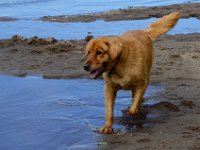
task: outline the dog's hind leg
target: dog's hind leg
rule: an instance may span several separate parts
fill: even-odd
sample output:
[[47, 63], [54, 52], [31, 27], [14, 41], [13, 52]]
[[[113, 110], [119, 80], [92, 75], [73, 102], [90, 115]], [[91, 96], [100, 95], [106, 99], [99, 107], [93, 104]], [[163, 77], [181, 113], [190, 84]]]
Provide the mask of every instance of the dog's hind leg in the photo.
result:
[[100, 132], [105, 133], [112, 133], [113, 117], [113, 110], [116, 96], [117, 90], [117, 88], [112, 84], [108, 82], [105, 85], [105, 110], [106, 108], [105, 113], [106, 113], [105, 118], [105, 124], [100, 130]]
[[142, 99], [144, 94], [147, 87], [147, 82], [142, 82], [142, 83], [134, 87], [134, 89], [132, 89], [132, 93], [133, 101], [131, 107], [130, 105], [129, 114], [132, 115], [136, 115], [138, 113], [140, 106], [141, 102], [142, 104]]

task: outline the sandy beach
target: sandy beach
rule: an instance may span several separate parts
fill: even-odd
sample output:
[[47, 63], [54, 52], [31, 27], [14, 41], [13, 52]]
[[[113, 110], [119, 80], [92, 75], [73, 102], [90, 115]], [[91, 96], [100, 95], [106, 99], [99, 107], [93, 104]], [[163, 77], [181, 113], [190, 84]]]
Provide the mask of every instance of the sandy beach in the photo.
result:
[[[0, 70], [2, 74], [12, 74], [20, 76], [33, 75], [42, 76], [45, 78], [58, 78], [56, 79], [65, 78], [87, 78], [87, 72], [85, 72], [82, 66], [84, 61], [85, 45], [88, 43], [84, 40], [57, 40], [53, 38], [46, 38], [46, 39], [37, 37], [29, 38], [18, 36], [13, 36], [13, 38], [6, 40], [0, 40], [1, 51], [0, 60], [1, 65]], [[155, 42], [154, 47], [154, 63], [152, 71], [152, 82], [161, 81], [165, 81], [169, 79], [200, 79], [199, 72], [200, 74], [200, 67], [199, 69], [200, 61], [199, 62], [200, 54], [200, 43], [199, 45], [200, 34], [196, 33], [192, 34], [165, 35], [160, 38]]]
[[[154, 150], [166, 149], [179, 150], [200, 150], [200, 73], [200, 33], [193, 33], [189, 34], [165, 35], [157, 40], [154, 45], [154, 60], [151, 79], [152, 84], [162, 83], [166, 85], [166, 89], [159, 93], [155, 98], [162, 102], [170, 102], [166, 104], [157, 107], [165, 112], [164, 118], [153, 126], [150, 130], [129, 131], [125, 133], [106, 135], [101, 137], [106, 144], [99, 145], [98, 148], [107, 150], [112, 149], [132, 149], [139, 150], [143, 149]], [[50, 79], [67, 79], [76, 78], [87, 79], [87, 72], [83, 71], [84, 53], [84, 48], [87, 43], [86, 39], [78, 40], [58, 40], [54, 38], [42, 38], [38, 37], [28, 38], [18, 35], [14, 35], [11, 39], [0, 39], [0, 73], [4, 75], [13, 75], [22, 77], [27, 76], [41, 76]], [[114, 10], [97, 14], [90, 14], [74, 16], [46, 16], [39, 19], [43, 21], [64, 22], [87, 22], [102, 19], [108, 21], [121, 20], [144, 19], [152, 17], [160, 17], [171, 12], [180, 10], [183, 18], [195, 17], [200, 19], [200, 3], [192, 4], [181, 4], [166, 6], [143, 8], [133, 8]], [[13, 21], [11, 17], [6, 21]], [[5, 18], [0, 18], [1, 21], [5, 21]]]

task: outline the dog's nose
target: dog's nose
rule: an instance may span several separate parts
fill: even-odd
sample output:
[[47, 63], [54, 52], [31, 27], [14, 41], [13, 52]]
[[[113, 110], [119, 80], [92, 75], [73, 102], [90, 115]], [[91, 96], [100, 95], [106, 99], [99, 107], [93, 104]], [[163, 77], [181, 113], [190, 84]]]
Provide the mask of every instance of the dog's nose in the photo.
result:
[[86, 70], [84, 71], [89, 71], [90, 70], [90, 66], [87, 64], [86, 64], [82, 67]]

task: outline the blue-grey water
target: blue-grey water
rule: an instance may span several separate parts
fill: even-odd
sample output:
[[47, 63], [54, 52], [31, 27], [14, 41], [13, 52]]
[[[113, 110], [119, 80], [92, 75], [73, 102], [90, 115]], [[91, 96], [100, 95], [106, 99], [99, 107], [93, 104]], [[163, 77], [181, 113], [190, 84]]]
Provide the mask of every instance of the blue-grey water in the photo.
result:
[[[146, 29], [148, 25], [152, 22], [156, 20], [155, 18], [151, 18], [151, 19], [142, 20], [124, 21], [115, 21], [109, 22], [101, 21], [101, 20], [93, 22], [85, 23], [53, 23], [38, 21], [26, 20], [22, 20], [10, 22], [1, 22], [0, 25], [0, 39], [10, 38], [11, 37], [16, 34], [21, 35], [27, 37], [37, 36], [42, 37], [47, 37], [51, 36], [56, 38], [59, 39], [82, 39], [86, 36], [88, 32], [91, 32], [94, 36], [117, 35], [118, 35], [128, 30], [141, 29]], [[200, 31], [200, 20], [195, 18], [191, 18], [187, 19], [180, 19], [178, 23], [168, 34], [194, 33], [195, 32], [199, 33]]]
[[27, 19], [40, 17], [46, 15], [73, 15], [77, 14], [88, 13], [104, 11], [114, 9], [122, 8], [126, 8], [130, 6], [136, 7], [137, 6], [156, 6], [174, 4], [181, 3], [196, 2], [200, 2], [200, 0], [166, 0], [168, 1], [160, 0], [141, 0], [137, 1], [129, 0], [108, 0], [110, 1], [104, 0], [89, 0], [85, 1], [81, 0], [71, 0], [73, 1], [65, 0], [1, 0], [0, 3], [0, 16], [14, 17], [19, 18], [25, 18]]
[[[6, 76], [0, 76], [0, 150], [52, 150], [81, 149], [92, 149], [102, 144], [106, 144], [106, 141], [102, 141], [102, 135], [93, 131], [93, 129], [101, 127], [104, 122], [104, 99], [103, 90], [104, 84], [102, 80], [82, 80], [78, 79], [70, 80], [50, 80], [37, 77], [28, 77], [22, 78]], [[89, 31], [95, 36], [112, 35], [116, 35], [131, 29], [145, 29], [149, 23], [155, 20], [155, 18], [145, 20], [129, 21], [122, 21], [106, 22], [99, 20], [95, 22], [85, 23], [53, 23], [37, 21], [33, 21], [32, 19], [47, 15], [71, 15], [95, 12], [121, 8], [126, 8], [129, 6], [155, 6], [179, 3], [196, 2], [200, 2], [200, 0], [171, 0], [167, 1], [159, 0], [143, 0], [139, 1], [125, 0], [112, 0], [108, 1], [104, 0], [91, 0], [85, 1], [75, 0], [71, 1], [63, 0], [0, 0], [0, 16], [21, 18], [19, 21], [7, 22], [0, 22], [0, 39], [5, 38], [9, 38], [16, 34], [22, 35], [26, 37], [36, 36], [43, 37], [47, 37], [52, 36], [59, 39], [83, 39]], [[175, 28], [170, 31], [169, 34], [189, 33], [200, 32], [199, 26], [200, 22], [194, 18], [188, 19], [181, 19]], [[131, 94], [128, 92], [119, 92], [115, 107], [115, 117], [120, 118], [124, 114], [120, 111], [128, 108], [131, 103]], [[148, 105], [157, 103], [155, 97], [158, 92], [164, 89], [163, 85], [150, 85], [146, 91], [144, 104]], [[114, 128], [124, 132], [124, 125], [115, 122]], [[155, 114], [146, 114], [150, 117], [155, 118]]]
[[[54, 80], [44, 79], [37, 77], [27, 77], [23, 78], [6, 76], [0, 76], [0, 149], [3, 150], [61, 150], [71, 149], [75, 148], [76, 149], [85, 148], [87, 149], [97, 147], [101, 142], [101, 134], [92, 131], [94, 128], [98, 128], [102, 126], [104, 122], [104, 99], [103, 90], [104, 84], [102, 80], [83, 80], [79, 79], [69, 80]], [[116, 101], [115, 113], [115, 117], [123, 116], [121, 110], [128, 108], [131, 103], [131, 93], [122, 91], [118, 93], [118, 97]], [[146, 99], [151, 103], [155, 94], [164, 89], [163, 85], [150, 85], [145, 95]], [[120, 130], [124, 129], [122, 125], [115, 124], [114, 127]]]
[[[0, 39], [9, 38], [16, 34], [21, 35], [27, 37], [37, 36], [42, 37], [47, 37], [51, 36], [60, 39], [83, 39], [89, 31], [95, 36], [113, 35], [117, 35], [122, 33], [128, 30], [141, 29], [145, 29], [148, 25], [150, 23], [156, 19], [154, 18], [144, 20], [124, 21], [119, 21], [107, 22], [100, 20], [94, 22], [84, 23], [52, 23], [39, 21], [35, 21], [32, 19], [47, 15], [71, 15], [95, 12], [121, 8], [126, 8], [129, 6], [156, 6], [180, 3], [196, 2], [200, 2], [200, 0], [171, 0], [167, 1], [157, 0], [143, 0], [139, 1], [125, 0], [112, 0], [108, 1], [104, 0], [97, 0], [95, 1], [91, 0], [85, 1], [75, 0], [71, 1], [61, 0], [0, 0], [0, 17], [4, 16], [11, 17], [15, 17], [21, 20], [10, 22], [0, 22]], [[200, 23], [198, 19], [191, 18], [189, 19], [181, 19], [176, 27], [170, 31], [169, 34], [190, 33], [199, 32], [200, 28], [199, 27]]]

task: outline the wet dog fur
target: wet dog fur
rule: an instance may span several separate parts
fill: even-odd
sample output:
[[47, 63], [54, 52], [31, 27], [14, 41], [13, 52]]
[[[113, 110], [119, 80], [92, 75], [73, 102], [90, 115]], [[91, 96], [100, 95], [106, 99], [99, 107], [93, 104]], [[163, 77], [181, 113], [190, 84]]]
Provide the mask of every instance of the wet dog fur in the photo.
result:
[[153, 58], [153, 42], [161, 35], [165, 33], [171, 29], [176, 23], [180, 17], [180, 12], [175, 12], [170, 14], [163, 17], [157, 21], [152, 23], [146, 30], [132, 30], [128, 31], [123, 34], [118, 36], [106, 37], [98, 37], [93, 39], [89, 41], [86, 47], [86, 56], [87, 58], [83, 68], [90, 73], [89, 77], [93, 79], [98, 78], [103, 72], [103, 77], [105, 81], [105, 125], [99, 130], [103, 133], [112, 133], [113, 117], [113, 109], [117, 92], [120, 89], [132, 91], [132, 105], [130, 106], [129, 113], [131, 115], [135, 115], [138, 113], [143, 96], [148, 85], [150, 79], [151, 69]]

